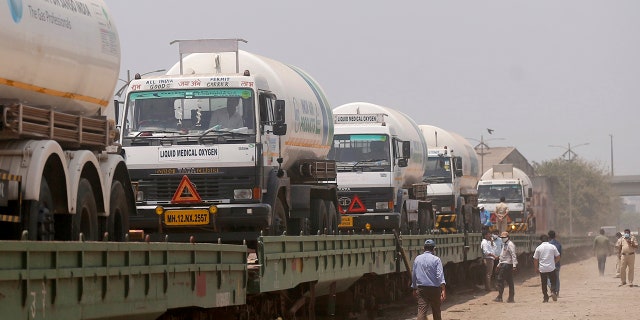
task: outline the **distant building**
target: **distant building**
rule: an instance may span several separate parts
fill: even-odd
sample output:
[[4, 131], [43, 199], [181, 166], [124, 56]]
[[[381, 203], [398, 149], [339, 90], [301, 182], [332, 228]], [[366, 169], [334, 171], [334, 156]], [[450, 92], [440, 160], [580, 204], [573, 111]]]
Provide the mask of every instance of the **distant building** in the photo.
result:
[[476, 147], [476, 152], [480, 161], [480, 169], [481, 175], [488, 170], [491, 169], [494, 164], [510, 164], [526, 173], [529, 177], [533, 177], [535, 173], [533, 166], [531, 166], [526, 158], [514, 147], [492, 147], [488, 148], [486, 147], [482, 148]]

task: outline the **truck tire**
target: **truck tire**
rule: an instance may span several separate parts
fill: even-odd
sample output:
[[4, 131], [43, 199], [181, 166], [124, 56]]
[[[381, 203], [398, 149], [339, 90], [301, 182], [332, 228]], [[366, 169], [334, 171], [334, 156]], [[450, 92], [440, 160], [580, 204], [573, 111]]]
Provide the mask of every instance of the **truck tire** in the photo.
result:
[[270, 223], [269, 234], [273, 236], [278, 235], [282, 235], [287, 229], [287, 217], [284, 206], [280, 198], [276, 198], [274, 205]]
[[315, 198], [311, 200], [311, 232], [314, 234], [324, 234], [327, 227], [327, 209], [325, 205], [325, 200]]
[[338, 229], [338, 223], [337, 219], [338, 215], [337, 212], [336, 207], [333, 201], [329, 200], [325, 200], [325, 206], [327, 210], [327, 224], [326, 226], [327, 230], [327, 234], [334, 234]]
[[112, 241], [121, 242], [125, 241], [125, 237], [129, 230], [129, 216], [132, 209], [129, 205], [129, 201], [127, 201], [125, 190], [121, 182], [117, 180], [114, 180], [111, 187], [110, 206], [107, 229], [109, 234], [109, 240]]
[[83, 233], [84, 240], [89, 241], [97, 241], [99, 238], [98, 232], [97, 207], [91, 184], [86, 178], [81, 178], [78, 185], [78, 194], [76, 206], [76, 214], [73, 215], [72, 220], [72, 240], [79, 240], [79, 233]]
[[51, 241], [56, 239], [55, 234], [54, 212], [53, 201], [53, 197], [47, 181], [45, 177], [42, 177], [40, 188], [39, 196], [37, 228], [37, 240], [42, 241]]

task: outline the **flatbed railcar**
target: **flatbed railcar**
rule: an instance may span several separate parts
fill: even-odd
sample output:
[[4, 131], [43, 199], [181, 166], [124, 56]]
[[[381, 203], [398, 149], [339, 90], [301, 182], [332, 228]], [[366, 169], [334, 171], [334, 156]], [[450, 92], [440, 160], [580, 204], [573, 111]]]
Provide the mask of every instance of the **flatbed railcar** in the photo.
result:
[[[420, 254], [425, 238], [436, 239], [438, 254], [443, 262], [448, 285], [454, 288], [472, 280], [469, 275], [473, 266], [482, 257], [479, 249], [480, 233], [463, 234], [415, 235], [397, 236], [392, 234], [285, 236], [261, 236], [255, 252], [244, 245], [152, 242], [92, 242], [4, 241], [0, 242], [0, 307], [4, 319], [208, 319], [219, 318], [252, 319], [315, 319], [315, 315], [336, 315], [345, 313], [366, 312], [368, 308], [391, 302], [409, 291], [410, 268], [415, 257]], [[538, 244], [537, 236], [520, 234], [512, 236], [524, 264]], [[565, 255], [589, 250], [592, 238], [562, 238]]]

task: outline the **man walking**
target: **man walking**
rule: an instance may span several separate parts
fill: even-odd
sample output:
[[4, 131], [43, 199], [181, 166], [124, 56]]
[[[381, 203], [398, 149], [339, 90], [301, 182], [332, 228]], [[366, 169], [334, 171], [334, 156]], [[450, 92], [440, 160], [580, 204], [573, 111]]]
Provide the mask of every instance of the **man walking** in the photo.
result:
[[509, 286], [509, 295], [507, 301], [509, 303], [513, 303], [515, 293], [514, 289], [513, 272], [517, 270], [517, 260], [515, 244], [509, 239], [509, 232], [503, 231], [500, 236], [503, 242], [503, 246], [502, 251], [499, 257], [498, 272], [496, 279], [499, 293], [498, 296], [493, 301], [499, 302], [503, 302], [504, 282], [506, 281]]
[[[617, 255], [616, 264], [616, 273], [615, 278], [620, 278], [620, 272], [621, 258], [621, 254], [616, 250], [616, 257]], [[622, 233], [620, 232], [616, 232], [615, 237], [616, 235], [616, 243], [622, 237]]]
[[617, 241], [616, 246], [616, 250], [620, 253], [621, 257], [620, 276], [621, 274], [621, 286], [627, 285], [627, 279], [630, 287], [633, 287], [634, 275], [635, 249], [638, 248], [638, 243], [635, 237], [630, 234], [630, 229], [625, 229], [623, 234], [621, 238]]
[[[558, 251], [561, 256], [562, 254], [562, 246], [560, 242], [556, 239], [556, 233], [553, 229], [548, 232], [549, 243], [555, 246]], [[560, 274], [560, 268], [561, 262], [557, 261], [555, 264], [556, 287], [556, 296], [559, 297], [560, 283], [559, 272]]]
[[493, 272], [494, 266], [494, 261], [497, 257], [496, 252], [496, 245], [493, 240], [491, 232], [486, 229], [483, 233], [484, 238], [481, 243], [481, 249], [483, 256], [483, 262], [485, 267], [484, 284], [485, 291], [491, 291], [491, 280]]
[[499, 232], [503, 232], [506, 231], [507, 227], [508, 217], [509, 210], [507, 205], [505, 202], [505, 197], [501, 197], [500, 199], [500, 203], [496, 206], [496, 212], [495, 210], [496, 218], [496, 225]]
[[604, 236], [605, 230], [600, 228], [599, 235], [594, 239], [593, 250], [595, 255], [597, 259], [598, 265], [599, 275], [604, 277], [604, 271], [606, 262], [606, 258], [610, 251], [611, 244], [608, 238]]
[[560, 259], [560, 254], [555, 246], [549, 243], [549, 236], [544, 234], [540, 236], [541, 244], [536, 248], [533, 255], [535, 271], [540, 274], [541, 285], [543, 296], [543, 302], [548, 302], [549, 296], [547, 290], [547, 282], [550, 281], [551, 285], [551, 296], [554, 301], [557, 301], [557, 287], [555, 271], [555, 265]]
[[433, 316], [434, 320], [441, 320], [441, 304], [446, 298], [446, 284], [441, 259], [434, 254], [436, 243], [431, 239], [427, 239], [424, 244], [424, 248], [425, 252], [415, 258], [412, 271], [412, 281], [413, 295], [417, 298], [418, 312], [417, 320], [426, 320], [428, 307], [431, 306]]

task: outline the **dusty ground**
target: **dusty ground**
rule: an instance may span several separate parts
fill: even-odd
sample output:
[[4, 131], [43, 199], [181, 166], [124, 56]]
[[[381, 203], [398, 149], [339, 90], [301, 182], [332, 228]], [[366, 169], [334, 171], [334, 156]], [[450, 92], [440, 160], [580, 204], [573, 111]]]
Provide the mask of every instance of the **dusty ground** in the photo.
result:
[[[607, 259], [604, 278], [598, 276], [597, 263], [594, 257], [561, 266], [561, 281], [560, 296], [557, 302], [542, 303], [542, 296], [539, 277], [531, 272], [517, 276], [515, 290], [515, 303], [498, 303], [491, 301], [496, 297], [497, 292], [486, 293], [480, 290], [473, 290], [450, 297], [445, 302], [442, 315], [443, 319], [452, 320], [492, 320], [501, 319], [524, 320], [544, 319], [546, 320], [583, 319], [597, 320], [602, 319], [640, 319], [640, 288], [636, 285], [640, 283], [640, 259], [635, 263], [636, 287], [620, 286], [620, 278], [614, 278], [615, 272], [615, 257], [611, 256]], [[400, 320], [415, 319], [416, 314], [414, 301], [408, 298], [406, 305], [387, 308], [383, 310], [383, 314], [375, 319]], [[504, 294], [506, 302], [507, 288]], [[430, 314], [428, 319], [433, 319]]]

